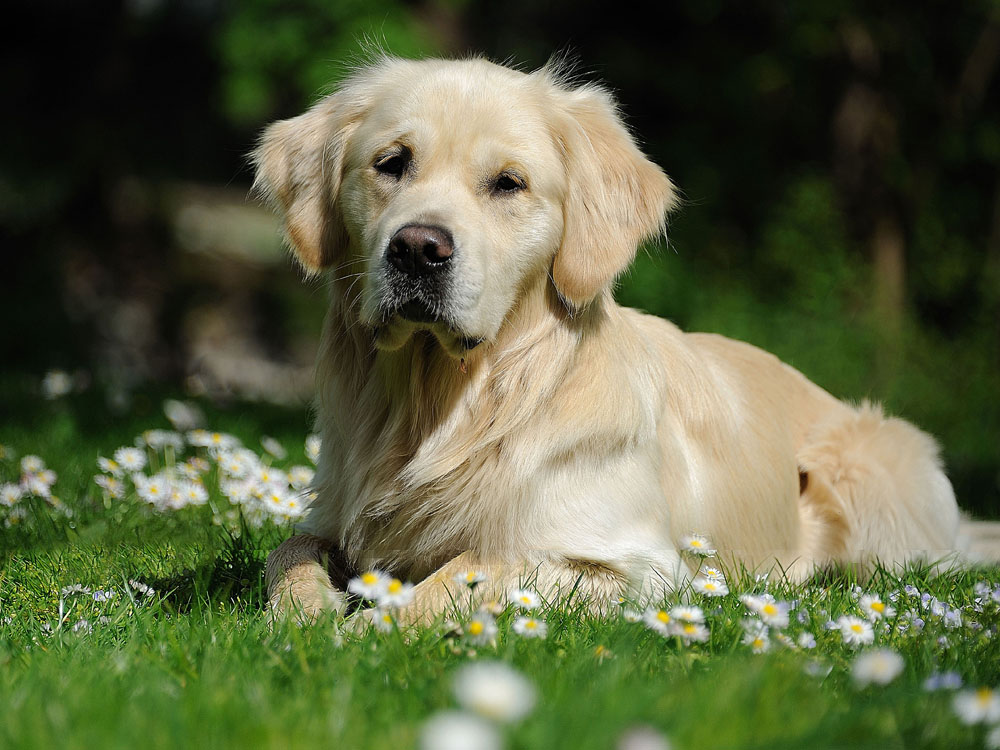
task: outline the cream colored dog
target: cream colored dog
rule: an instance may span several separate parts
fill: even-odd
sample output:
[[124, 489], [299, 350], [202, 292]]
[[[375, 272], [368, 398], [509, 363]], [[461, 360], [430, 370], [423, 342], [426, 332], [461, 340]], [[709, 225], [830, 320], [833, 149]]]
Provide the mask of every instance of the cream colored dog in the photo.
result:
[[313, 501], [301, 530], [268, 558], [268, 586], [277, 609], [343, 610], [346, 578], [375, 566], [420, 583], [404, 619], [425, 618], [443, 610], [456, 591], [452, 575], [472, 568], [489, 574], [479, 594], [495, 597], [528, 576], [547, 597], [574, 590], [598, 608], [620, 593], [660, 594], [692, 575], [678, 551], [678, 539], [691, 532], [706, 534], [725, 559], [763, 570], [778, 566], [797, 581], [830, 562], [901, 563], [915, 556], [938, 559], [955, 549], [960, 516], [934, 440], [904, 421], [885, 417], [876, 406], [847, 406], [765, 351], [718, 335], [684, 334], [670, 322], [615, 305], [610, 285], [632, 260], [640, 241], [659, 234], [677, 197], [670, 179], [638, 150], [607, 91], [594, 85], [574, 86], [549, 67], [528, 75], [480, 59], [412, 61], [386, 58], [357, 71], [304, 115], [269, 126], [255, 155], [258, 185], [281, 211], [291, 248], [308, 271], [331, 270], [331, 299], [318, 366], [321, 454]]

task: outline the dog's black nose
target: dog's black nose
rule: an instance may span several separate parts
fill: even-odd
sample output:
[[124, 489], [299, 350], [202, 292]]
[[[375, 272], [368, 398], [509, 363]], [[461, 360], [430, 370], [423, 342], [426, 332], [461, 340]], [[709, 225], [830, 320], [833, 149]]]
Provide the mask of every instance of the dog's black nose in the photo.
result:
[[412, 277], [418, 277], [443, 269], [447, 264], [453, 253], [453, 245], [451, 235], [445, 230], [437, 227], [424, 225], [406, 225], [398, 230], [389, 242], [387, 253], [388, 261], [398, 270]]

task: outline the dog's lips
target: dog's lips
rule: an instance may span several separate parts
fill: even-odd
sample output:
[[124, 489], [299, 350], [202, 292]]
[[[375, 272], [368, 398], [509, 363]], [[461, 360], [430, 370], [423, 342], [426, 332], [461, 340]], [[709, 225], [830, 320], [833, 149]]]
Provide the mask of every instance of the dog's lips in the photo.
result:
[[432, 323], [441, 322], [441, 317], [434, 312], [429, 306], [419, 299], [414, 298], [400, 306], [395, 313], [405, 320], [417, 323]]
[[424, 302], [415, 298], [401, 305], [383, 317], [383, 324], [374, 326], [376, 339], [380, 339], [384, 333], [401, 326], [410, 330], [424, 330], [435, 333], [439, 337], [450, 339], [457, 347], [450, 345], [446, 347], [454, 353], [455, 349], [470, 351], [482, 344], [486, 337], [467, 334], [457, 328], [449, 321], [438, 315]]

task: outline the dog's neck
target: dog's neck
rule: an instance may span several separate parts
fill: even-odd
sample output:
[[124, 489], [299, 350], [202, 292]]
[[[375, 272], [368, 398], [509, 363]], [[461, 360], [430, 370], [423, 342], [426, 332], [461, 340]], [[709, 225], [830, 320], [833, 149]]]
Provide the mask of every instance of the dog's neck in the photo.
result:
[[603, 293], [585, 309], [570, 312], [546, 276], [525, 289], [495, 339], [482, 342], [461, 361], [448, 355], [430, 332], [418, 332], [400, 349], [390, 352], [376, 350], [371, 333], [356, 323], [350, 310], [334, 295], [318, 366], [323, 371], [319, 379], [329, 390], [319, 396], [337, 404], [336, 410], [348, 418], [360, 398], [370, 407], [373, 400], [382, 403], [385, 426], [405, 433], [411, 453], [418, 451], [426, 440], [444, 432], [478, 429], [480, 434], [500, 435], [529, 417], [538, 405], [556, 396], [557, 387], [570, 367], [581, 340], [598, 329], [615, 305], [609, 292]]

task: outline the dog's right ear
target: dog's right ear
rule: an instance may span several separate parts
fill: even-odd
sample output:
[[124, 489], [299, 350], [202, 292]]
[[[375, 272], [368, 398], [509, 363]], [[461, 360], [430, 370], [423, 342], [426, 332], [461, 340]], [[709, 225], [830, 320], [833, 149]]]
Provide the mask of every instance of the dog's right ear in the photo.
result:
[[298, 261], [309, 274], [316, 273], [329, 266], [341, 255], [348, 241], [338, 202], [345, 141], [355, 114], [342, 93], [335, 93], [325, 98], [299, 117], [273, 123], [265, 130], [251, 158], [256, 170], [254, 188], [283, 215], [285, 233]]

